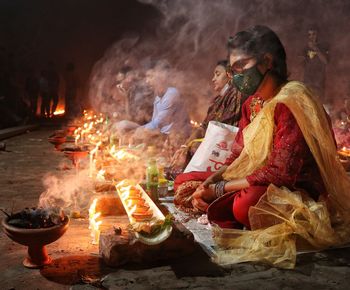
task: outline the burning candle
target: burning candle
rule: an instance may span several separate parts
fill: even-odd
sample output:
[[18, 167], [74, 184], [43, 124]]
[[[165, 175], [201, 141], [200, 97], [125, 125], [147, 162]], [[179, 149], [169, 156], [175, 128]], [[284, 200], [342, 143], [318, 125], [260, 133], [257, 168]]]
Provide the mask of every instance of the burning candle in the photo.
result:
[[105, 174], [105, 170], [103, 169], [101, 169], [97, 174], [96, 178], [97, 180], [103, 182], [101, 181], [105, 181], [104, 174]]
[[89, 162], [89, 177], [92, 177], [93, 167], [93, 158], [94, 150], [92, 150], [90, 151]]
[[96, 210], [97, 198], [95, 198], [92, 203], [89, 209], [89, 229], [91, 230], [92, 244], [96, 244], [95, 245], [99, 243], [100, 233], [99, 227], [102, 223], [102, 221], [97, 221], [97, 217], [98, 219], [101, 215], [100, 211], [96, 213]]
[[96, 154], [95, 158], [96, 156], [97, 158], [97, 153], [98, 149], [101, 144], [101, 142], [99, 142], [95, 145], [97, 146], [92, 150], [91, 149], [90, 154], [89, 171], [89, 176], [92, 177], [94, 168], [94, 155]]
[[75, 140], [75, 146], [78, 146], [78, 141], [80, 137], [80, 135], [76, 135]]

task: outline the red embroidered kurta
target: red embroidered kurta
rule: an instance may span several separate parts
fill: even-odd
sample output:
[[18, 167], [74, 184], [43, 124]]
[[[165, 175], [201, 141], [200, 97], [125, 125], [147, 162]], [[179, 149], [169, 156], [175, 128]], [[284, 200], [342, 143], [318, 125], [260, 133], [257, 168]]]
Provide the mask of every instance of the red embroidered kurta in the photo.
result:
[[[301, 131], [293, 115], [286, 105], [280, 103], [276, 105], [274, 116], [275, 126], [273, 141], [273, 148], [266, 165], [253, 172], [251, 175], [247, 176], [247, 180], [251, 186], [268, 186], [271, 182], [277, 186], [285, 186], [292, 190], [298, 188], [305, 189], [312, 197], [317, 199], [318, 195], [325, 192], [324, 186], [316, 163], [308, 147]], [[242, 107], [242, 116], [239, 125], [240, 131], [237, 133], [235, 141], [232, 147], [232, 154], [225, 162], [228, 166], [238, 157], [244, 145], [242, 130], [250, 123], [251, 111], [251, 103], [255, 95], [248, 98]]]

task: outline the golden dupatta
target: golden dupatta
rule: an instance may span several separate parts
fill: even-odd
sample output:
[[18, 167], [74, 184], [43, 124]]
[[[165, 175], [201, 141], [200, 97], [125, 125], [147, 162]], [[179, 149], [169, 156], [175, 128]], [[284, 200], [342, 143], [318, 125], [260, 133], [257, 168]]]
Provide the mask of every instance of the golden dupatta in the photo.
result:
[[289, 268], [295, 267], [296, 243], [302, 248], [315, 248], [319, 249], [348, 242], [350, 238], [350, 180], [340, 162], [338, 158], [333, 136], [324, 109], [314, 98], [311, 93], [302, 83], [293, 81], [286, 84], [275, 97], [268, 102], [254, 119], [243, 131], [244, 147], [240, 155], [227, 169], [223, 176], [227, 180], [246, 177], [255, 170], [265, 165], [272, 148], [274, 127], [274, 111], [277, 103], [283, 103], [291, 110], [316, 161], [328, 194], [327, 203], [320, 201], [314, 201], [302, 192], [292, 192], [285, 188], [279, 188], [271, 184], [256, 206], [250, 208], [249, 217], [252, 231], [228, 230], [213, 226], [214, 239], [221, 248], [217, 253], [216, 261], [222, 264], [247, 261], [264, 261], [280, 267]]

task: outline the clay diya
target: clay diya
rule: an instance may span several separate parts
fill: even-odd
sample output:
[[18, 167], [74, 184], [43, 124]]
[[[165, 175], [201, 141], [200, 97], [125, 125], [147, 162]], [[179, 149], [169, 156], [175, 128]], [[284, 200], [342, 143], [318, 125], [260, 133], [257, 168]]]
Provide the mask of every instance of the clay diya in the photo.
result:
[[8, 237], [19, 244], [24, 245], [28, 247], [28, 253], [27, 257], [23, 260], [23, 265], [28, 268], [39, 268], [45, 265], [50, 264], [52, 260], [47, 253], [46, 245], [52, 243], [58, 239], [68, 230], [69, 219], [66, 215], [63, 220], [60, 224], [45, 228], [38, 228], [34, 229], [22, 228], [13, 226], [8, 223], [10, 218], [8, 217], [2, 221], [2, 224], [4, 231]]
[[60, 150], [60, 146], [64, 143], [66, 142], [66, 137], [64, 136], [55, 135], [50, 137], [49, 136], [48, 140], [51, 144], [55, 145], [55, 149], [59, 151]]
[[70, 150], [67, 149], [63, 151], [65, 156], [72, 161], [73, 165], [76, 166], [77, 166], [80, 160], [84, 158], [88, 155], [89, 151], [83, 150], [78, 150], [78, 148], [72, 148], [74, 149]]
[[77, 128], [77, 126], [73, 125], [69, 125], [66, 127], [66, 131], [68, 136], [73, 136], [74, 132]]

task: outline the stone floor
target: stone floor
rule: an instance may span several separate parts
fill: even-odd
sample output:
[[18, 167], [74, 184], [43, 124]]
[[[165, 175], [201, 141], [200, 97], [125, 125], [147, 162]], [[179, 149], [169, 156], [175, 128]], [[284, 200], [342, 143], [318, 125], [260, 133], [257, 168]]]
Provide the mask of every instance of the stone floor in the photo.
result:
[[[68, 231], [62, 238], [47, 247], [53, 260], [52, 264], [40, 270], [32, 270], [24, 268], [21, 264], [26, 252], [24, 247], [13, 242], [1, 232], [0, 237], [0, 248], [2, 261], [0, 265], [0, 289], [145, 289], [282, 289], [349, 289], [350, 277], [350, 248], [325, 251], [320, 253], [311, 253], [298, 256], [297, 267], [293, 270], [283, 270], [269, 267], [264, 265], [247, 263], [234, 265], [229, 269], [223, 269], [212, 263], [204, 251], [199, 246], [193, 255], [172, 261], [143, 265], [126, 265], [119, 268], [109, 268], [104, 265], [98, 255], [98, 246], [91, 245], [87, 221], [76, 219], [71, 221]], [[45, 175], [50, 172], [58, 176], [63, 176], [68, 173], [61, 166], [64, 159], [61, 153], [54, 151], [52, 145], [47, 142], [47, 137], [52, 133], [52, 129], [43, 129], [5, 140], [7, 152], [0, 151], [0, 207], [10, 212], [37, 205], [39, 195], [44, 189], [42, 181]]]

